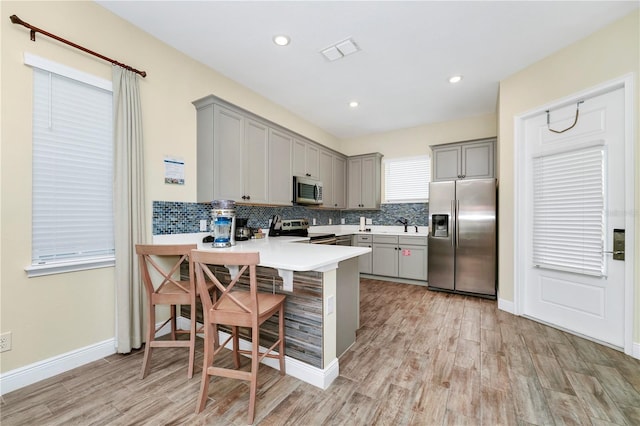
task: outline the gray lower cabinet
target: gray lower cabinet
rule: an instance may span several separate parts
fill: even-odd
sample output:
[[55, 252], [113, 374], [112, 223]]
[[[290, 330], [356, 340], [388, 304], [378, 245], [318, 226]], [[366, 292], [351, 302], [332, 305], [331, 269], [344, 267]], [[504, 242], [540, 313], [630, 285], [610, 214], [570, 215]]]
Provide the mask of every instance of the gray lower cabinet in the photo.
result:
[[468, 179], [491, 178], [495, 177], [495, 148], [496, 138], [432, 146], [432, 181], [442, 181], [462, 179]]
[[377, 275], [415, 280], [426, 281], [428, 277], [427, 270], [427, 237], [418, 236], [373, 235], [372, 270], [372, 275]]
[[[359, 273], [372, 274], [372, 252], [369, 252], [358, 257], [359, 265]], [[372, 248], [373, 242], [373, 235], [354, 235], [353, 246]]]

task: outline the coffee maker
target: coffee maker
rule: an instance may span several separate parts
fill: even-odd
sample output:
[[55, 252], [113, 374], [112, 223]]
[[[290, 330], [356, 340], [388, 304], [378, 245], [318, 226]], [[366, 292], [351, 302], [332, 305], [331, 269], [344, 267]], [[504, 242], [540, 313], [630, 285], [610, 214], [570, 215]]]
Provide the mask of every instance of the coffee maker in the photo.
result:
[[236, 217], [235, 202], [231, 200], [214, 200], [212, 203], [212, 233], [214, 238], [213, 245], [214, 248], [220, 248], [229, 247], [235, 245]]
[[247, 226], [248, 218], [237, 218], [236, 220], [235, 241], [245, 241], [250, 239], [251, 235], [251, 229]]

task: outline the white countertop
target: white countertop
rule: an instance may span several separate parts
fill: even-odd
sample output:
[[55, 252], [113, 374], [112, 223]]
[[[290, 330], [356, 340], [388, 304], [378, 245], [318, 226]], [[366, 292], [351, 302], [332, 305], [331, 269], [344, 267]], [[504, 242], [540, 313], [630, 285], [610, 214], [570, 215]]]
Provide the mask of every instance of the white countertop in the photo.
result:
[[339, 262], [368, 253], [372, 249], [365, 247], [359, 247], [313, 244], [296, 243], [296, 241], [305, 241], [309, 238], [301, 237], [268, 237], [237, 242], [235, 246], [227, 248], [213, 248], [211, 243], [202, 243], [203, 238], [211, 234], [207, 232], [202, 233], [153, 235], [153, 244], [189, 244], [196, 243], [199, 249], [230, 252], [260, 252], [260, 266], [270, 267], [281, 270], [298, 271], [316, 271], [323, 272], [337, 268]]

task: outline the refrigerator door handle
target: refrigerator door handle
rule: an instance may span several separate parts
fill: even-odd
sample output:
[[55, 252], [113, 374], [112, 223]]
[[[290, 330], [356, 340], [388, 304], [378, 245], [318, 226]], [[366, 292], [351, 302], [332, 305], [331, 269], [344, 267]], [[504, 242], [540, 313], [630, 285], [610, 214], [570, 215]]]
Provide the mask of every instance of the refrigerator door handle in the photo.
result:
[[451, 231], [454, 235], [452, 235], [451, 239], [451, 243], [452, 247], [455, 247], [455, 241], [454, 234], [455, 236], [456, 230], [456, 219], [455, 221], [456, 213], [455, 200], [451, 200], [451, 228], [450, 226]]
[[459, 246], [459, 200], [456, 200], [455, 219], [455, 241], [456, 239], [455, 247], [458, 248]]

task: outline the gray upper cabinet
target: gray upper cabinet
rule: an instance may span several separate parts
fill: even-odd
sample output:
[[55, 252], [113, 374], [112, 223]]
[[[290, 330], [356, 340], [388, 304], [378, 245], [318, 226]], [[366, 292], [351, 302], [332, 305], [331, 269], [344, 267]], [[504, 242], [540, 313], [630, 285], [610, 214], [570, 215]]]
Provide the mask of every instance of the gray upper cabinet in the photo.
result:
[[342, 209], [346, 208], [346, 186], [347, 162], [346, 158], [334, 154], [333, 159], [333, 207]]
[[243, 155], [245, 121], [242, 115], [218, 105], [214, 105], [213, 141], [218, 141], [213, 143], [213, 158], [208, 161], [198, 165], [198, 171], [202, 168], [214, 168], [213, 182], [209, 182], [207, 186], [213, 185], [213, 191], [210, 199], [201, 201], [210, 201], [216, 199], [227, 199], [241, 201], [244, 194], [244, 183], [243, 174], [239, 172], [244, 170]]
[[333, 185], [334, 181], [333, 166], [333, 155], [330, 151], [321, 150], [319, 154], [319, 178], [322, 182], [323, 186], [323, 207], [333, 207], [334, 190]]
[[272, 204], [285, 205], [291, 205], [293, 196], [292, 191], [291, 153], [292, 139], [285, 133], [272, 129], [271, 128], [269, 140], [269, 153], [268, 158], [269, 162], [268, 175], [269, 201]]
[[352, 209], [379, 209], [381, 200], [381, 163], [382, 155], [379, 153], [374, 153], [359, 156], [349, 157], [347, 169], [347, 208]]
[[197, 110], [197, 201], [208, 202], [215, 199], [227, 199], [242, 203], [292, 205], [291, 156], [291, 148], [292, 138], [285, 133], [274, 130], [269, 124], [240, 109], [236, 108], [213, 96], [210, 96], [194, 102]]
[[320, 149], [316, 144], [302, 140], [294, 138], [293, 143], [293, 155], [292, 170], [294, 176], [307, 176], [315, 179], [319, 179], [319, 159]]
[[319, 152], [319, 178], [323, 185], [323, 207], [341, 209], [345, 208], [346, 204], [346, 158], [329, 151], [321, 149]]
[[463, 179], [488, 178], [495, 177], [495, 148], [496, 138], [450, 144], [431, 146], [432, 152], [432, 181], [441, 181]]
[[250, 119], [246, 119], [245, 132], [244, 159], [245, 163], [243, 169], [244, 189], [241, 198], [242, 201], [255, 203], [269, 203], [269, 186], [266, 177], [269, 170], [269, 128], [265, 125]]

